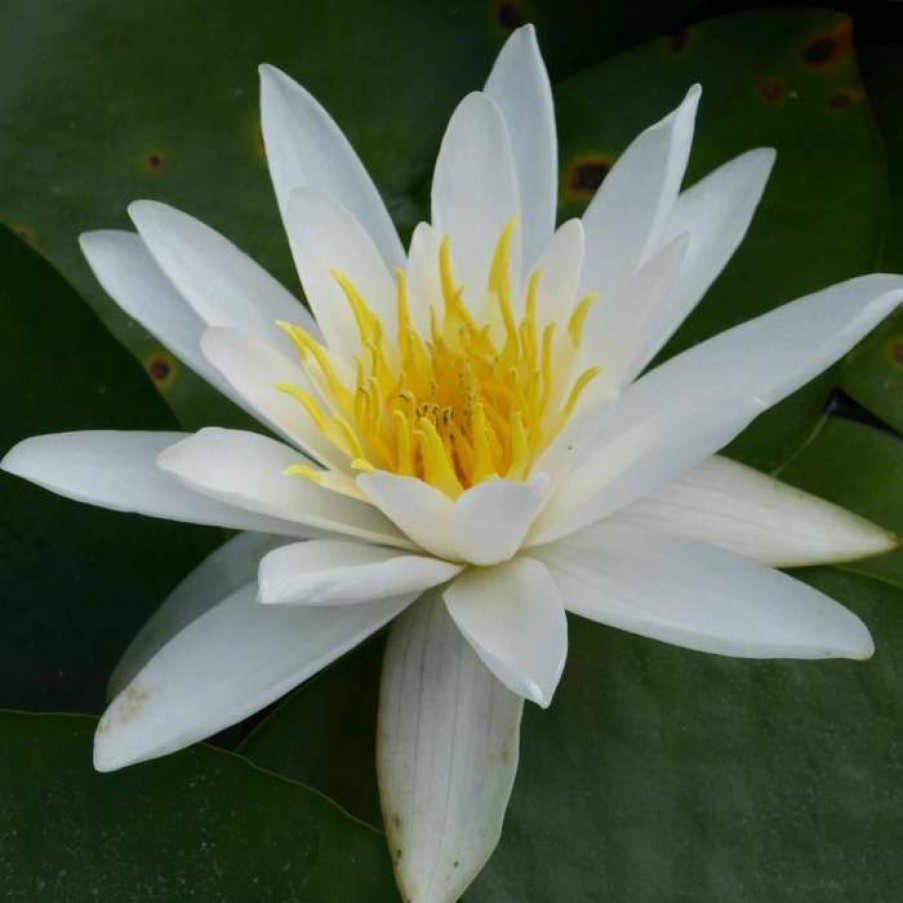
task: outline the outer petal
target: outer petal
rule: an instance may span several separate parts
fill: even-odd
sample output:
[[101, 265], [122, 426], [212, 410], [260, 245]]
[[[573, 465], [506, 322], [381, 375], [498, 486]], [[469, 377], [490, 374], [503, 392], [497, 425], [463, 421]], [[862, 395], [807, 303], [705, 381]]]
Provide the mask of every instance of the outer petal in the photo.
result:
[[384, 659], [377, 740], [377, 763], [382, 809], [396, 876], [404, 898], [411, 903], [451, 903], [458, 900], [486, 862], [498, 842], [517, 768], [522, 699], [498, 682], [465, 641], [435, 596], [412, 607], [391, 629]]
[[369, 505], [320, 487], [306, 479], [285, 475], [285, 470], [298, 462], [298, 452], [281, 443], [254, 433], [208, 427], [165, 449], [157, 458], [158, 467], [202, 494], [251, 511], [303, 525], [314, 530], [338, 533], [374, 542], [403, 547], [408, 545], [388, 521]]
[[775, 567], [791, 567], [852, 560], [889, 551], [898, 545], [896, 537], [865, 519], [741, 464], [716, 456], [684, 474], [680, 479], [637, 501], [613, 515], [609, 522], [688, 538], [718, 545], [733, 552]]
[[549, 79], [538, 45], [534, 26], [526, 25], [513, 32], [499, 54], [485, 86], [485, 91], [498, 105], [504, 117], [511, 140], [518, 186], [523, 225], [523, 257], [525, 269], [533, 265], [553, 232], [557, 202], [557, 139], [552, 94]]
[[389, 599], [369, 605], [332, 608], [267, 607], [255, 604], [256, 586], [252, 584], [241, 589], [196, 619], [154, 655], [129, 686], [112, 702], [100, 722], [95, 738], [94, 763], [99, 771], [109, 771], [179, 750], [247, 717], [277, 699], [372, 634], [411, 603], [411, 596]]
[[536, 268], [540, 273], [537, 289], [536, 310], [537, 320], [540, 330], [550, 322], [566, 321], [573, 309], [577, 294], [584, 254], [584, 232], [581, 220], [573, 219], [561, 225], [549, 241], [536, 264]]
[[176, 521], [295, 536], [308, 536], [312, 532], [298, 523], [237, 507], [192, 491], [156, 466], [156, 457], [170, 446], [185, 439], [188, 434], [169, 432], [82, 431], [32, 437], [17, 444], [0, 463], [0, 468], [68, 498], [118, 511], [132, 512]]
[[422, 337], [428, 337], [430, 328], [430, 309], [442, 310], [442, 301], [439, 262], [440, 252], [440, 238], [430, 224], [421, 221], [415, 228], [411, 238], [407, 275], [409, 300], [413, 324]]
[[699, 651], [750, 658], [868, 658], [875, 650], [867, 629], [855, 615], [813, 588], [749, 559], [709, 545], [665, 535], [601, 524], [542, 549], [538, 553], [551, 569], [568, 610], [603, 623]]
[[600, 365], [603, 369], [603, 379], [615, 388], [630, 384], [650, 360], [656, 349], [649, 339], [656, 331], [656, 320], [661, 316], [661, 306], [671, 293], [680, 272], [690, 237], [685, 234], [674, 239], [654, 254], [610, 298], [600, 298], [592, 307], [584, 325], [581, 371], [585, 365]]
[[521, 557], [488, 569], [471, 569], [459, 576], [443, 593], [449, 613], [482, 660], [508, 688], [545, 708], [550, 704], [561, 675], [567, 655], [567, 625], [561, 595], [547, 568], [537, 560]]
[[317, 335], [317, 327], [299, 301], [264, 270], [223, 236], [190, 215], [158, 202], [145, 200], [131, 203], [129, 213], [147, 247], [161, 268], [205, 323], [212, 326], [236, 327], [272, 339], [276, 320], [284, 320], [300, 323]]
[[205, 331], [201, 338], [201, 347], [208, 362], [243, 401], [247, 407], [255, 411], [257, 417], [309, 456], [338, 470], [345, 470], [348, 462], [323, 438], [306, 412], [297, 401], [276, 388], [281, 384], [290, 384], [312, 392], [313, 388], [303, 369], [287, 356], [267, 342], [233, 329], [213, 328]]
[[624, 151], [594, 197], [583, 218], [587, 247], [580, 293], [597, 292], [604, 298], [617, 289], [660, 244], [673, 209], [688, 160], [700, 90], [698, 85], [692, 87], [679, 107], [659, 122], [646, 130]]
[[269, 65], [261, 65], [260, 70], [262, 127], [268, 163], [280, 209], [285, 218], [290, 194], [295, 188], [311, 186], [327, 194], [352, 213], [375, 242], [387, 266], [403, 265], [404, 253], [396, 231], [378, 191], [350, 144], [332, 118], [309, 93], [283, 72]]
[[743, 154], [726, 163], [682, 193], [678, 198], [665, 234], [665, 242], [685, 233], [690, 234], [690, 243], [675, 287], [660, 308], [649, 332], [648, 360], [652, 358], [671, 336], [700, 300], [728, 262], [744, 237], [761, 198], [775, 161], [775, 150], [768, 148], [759, 148]]
[[357, 476], [357, 485], [373, 504], [418, 546], [441, 558], [457, 561], [457, 554], [451, 537], [450, 526], [453, 504], [450, 498], [428, 484], [414, 477], [400, 476], [382, 471], [371, 472]]
[[492, 565], [510, 559], [519, 549], [544, 500], [549, 484], [549, 478], [544, 474], [537, 474], [527, 483], [500, 479], [483, 482], [463, 493], [455, 502], [450, 521], [451, 538], [458, 558], [480, 566]]
[[291, 194], [286, 208], [285, 222], [292, 251], [305, 293], [330, 348], [349, 362], [360, 349], [360, 338], [353, 311], [335, 274], [338, 270], [355, 286], [368, 306], [381, 318], [385, 336], [394, 337], [396, 329], [396, 285], [373, 241], [351, 212], [330, 196], [312, 188], [300, 188]]
[[[502, 114], [495, 102], [484, 93], [473, 92], [461, 101], [450, 120], [440, 148], [432, 184], [432, 222], [437, 232], [450, 238], [452, 255], [458, 283], [464, 286], [464, 298], [473, 310], [480, 312], [487, 289], [491, 262], [496, 245], [506, 224], [520, 212], [518, 190], [510, 137]], [[517, 274], [520, 264], [520, 229], [515, 234], [512, 247], [512, 269]]]
[[259, 574], [259, 603], [292, 604], [316, 606], [353, 604], [410, 593], [418, 593], [451, 579], [460, 572], [461, 567], [438, 559], [402, 553], [396, 550], [349, 542], [322, 540], [287, 545], [267, 555], [261, 563]]
[[104, 289], [124, 311], [160, 340], [173, 354], [218, 389], [228, 394], [228, 385], [203, 357], [200, 350], [200, 336], [204, 327], [203, 321], [161, 270], [138, 235], [125, 231], [103, 230], [84, 233], [78, 237], [80, 246], [94, 274]]
[[225, 543], [210, 555], [178, 585], [144, 625], [127, 649], [108, 682], [107, 693], [109, 699], [119, 694], [135, 677], [159, 650], [193, 621], [237, 590], [253, 582], [261, 560], [268, 552], [289, 541], [282, 537], [256, 533], [241, 533]]
[[903, 300], [903, 277], [877, 274], [853, 279], [800, 299], [725, 332], [681, 354], [644, 376], [626, 392], [618, 411], [595, 438], [599, 450], [562, 482], [559, 492], [546, 507], [532, 534], [533, 542], [549, 541], [585, 526], [650, 493], [721, 448], [757, 416], [841, 357]]

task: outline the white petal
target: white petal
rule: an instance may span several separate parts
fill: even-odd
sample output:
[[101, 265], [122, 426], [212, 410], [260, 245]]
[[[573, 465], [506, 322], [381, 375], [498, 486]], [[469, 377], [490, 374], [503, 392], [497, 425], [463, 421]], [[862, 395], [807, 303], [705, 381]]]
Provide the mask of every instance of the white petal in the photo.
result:
[[261, 563], [259, 574], [259, 602], [266, 604], [335, 605], [353, 604], [409, 593], [417, 593], [447, 581], [460, 572], [461, 567], [433, 558], [401, 553], [397, 550], [349, 542], [321, 540], [287, 545], [267, 555]]
[[594, 522], [642, 496], [647, 495], [726, 445], [754, 418], [840, 358], [903, 301], [903, 277], [878, 274], [849, 280], [795, 301], [723, 333], [675, 357], [644, 376], [625, 393], [617, 411], [595, 438], [599, 450], [567, 477], [538, 520], [531, 538], [533, 542], [549, 541]]
[[382, 321], [384, 335], [394, 339], [396, 328], [396, 288], [394, 280], [372, 240], [351, 212], [331, 197], [312, 188], [303, 188], [292, 192], [286, 208], [285, 223], [292, 251], [305, 293], [330, 349], [350, 362], [360, 349], [360, 341], [353, 311], [334, 273], [339, 270], [356, 288], [366, 303]]
[[401, 476], [382, 471], [361, 474], [357, 478], [357, 485], [370, 501], [415, 544], [437, 556], [449, 560], [457, 560], [456, 550], [452, 541], [450, 522], [454, 503], [449, 497], [423, 481], [413, 477]]
[[207, 360], [258, 418], [310, 456], [341, 471], [348, 462], [333, 446], [324, 439], [307, 413], [297, 401], [276, 388], [281, 384], [290, 384], [310, 392], [314, 389], [302, 368], [286, 355], [266, 342], [236, 330], [220, 328], [206, 329], [201, 338], [201, 347]]
[[549, 478], [544, 474], [537, 474], [527, 483], [517, 481], [498, 479], [483, 482], [464, 492], [455, 502], [450, 521], [451, 538], [458, 558], [473, 564], [484, 566], [506, 561], [516, 554], [541, 506], [549, 486]]
[[408, 903], [451, 903], [457, 901], [487, 861], [499, 839], [518, 764], [519, 732], [523, 700], [503, 686], [483, 665], [452, 622], [438, 598], [424, 598], [401, 617], [391, 629], [383, 663], [377, 738], [377, 770], [386, 831], [399, 888]]
[[196, 491], [241, 508], [304, 525], [308, 528], [342, 534], [378, 543], [406, 546], [406, 541], [379, 512], [369, 505], [318, 486], [306, 479], [285, 474], [286, 469], [298, 462], [299, 452], [281, 443], [255, 433], [207, 427], [165, 450], [157, 458], [158, 466]]
[[254, 581], [261, 559], [273, 549], [290, 541], [283, 537], [248, 532], [239, 534], [221, 546], [211, 554], [176, 587], [140, 630], [120, 660], [107, 685], [107, 694], [110, 699], [119, 694], [161, 648], [193, 621], [234, 592]]
[[508, 688], [545, 708], [549, 705], [562, 673], [567, 653], [567, 623], [560, 593], [547, 568], [539, 561], [523, 556], [487, 569], [471, 569], [458, 576], [442, 593], [450, 615], [482, 660]]
[[255, 602], [256, 585], [252, 584], [233, 594], [192, 622], [154, 655], [129, 686], [112, 702], [99, 723], [95, 738], [94, 765], [99, 771], [109, 771], [179, 750], [255, 713], [290, 690], [375, 632], [410, 603], [411, 596], [384, 600], [369, 605], [319, 608], [261, 606]]
[[820, 592], [762, 564], [713, 546], [661, 534], [600, 524], [536, 552], [549, 565], [568, 610], [597, 621], [680, 646], [711, 653], [751, 658], [867, 658], [875, 650], [867, 629], [854, 614]]
[[[440, 235], [450, 237], [452, 259], [458, 284], [464, 286], [464, 298], [473, 311], [482, 312], [494, 250], [506, 224], [520, 212], [511, 141], [501, 112], [495, 102], [484, 94], [475, 91], [461, 101], [450, 120], [440, 148], [433, 179], [431, 200], [433, 226]], [[521, 230], [516, 229], [512, 244], [512, 272], [519, 273]]]
[[673, 209], [688, 160], [700, 90], [698, 85], [691, 88], [678, 108], [637, 137], [623, 153], [605, 179], [583, 217], [587, 249], [582, 276], [580, 293], [598, 292], [604, 298], [619, 287], [660, 244]]
[[200, 336], [204, 327], [203, 321], [161, 270], [138, 235], [125, 231], [104, 230], [85, 233], [79, 236], [80, 246], [94, 274], [104, 289], [126, 313], [151, 333], [171, 352], [193, 370], [221, 391], [228, 392], [228, 385], [207, 362], [200, 351]]
[[504, 117], [511, 141], [519, 193], [523, 233], [523, 258], [526, 269], [534, 264], [553, 232], [557, 202], [557, 140], [552, 93], [548, 75], [538, 46], [534, 26], [526, 25], [513, 32], [499, 54], [485, 86], [485, 93], [497, 103]]
[[350, 211], [366, 230], [379, 249], [386, 265], [392, 267], [404, 264], [404, 253], [396, 231], [378, 191], [352, 147], [331, 117], [309, 93], [283, 72], [269, 65], [262, 65], [260, 69], [262, 127], [268, 164], [281, 211], [285, 217], [291, 192], [297, 188], [309, 186], [324, 192]]
[[430, 337], [430, 309], [442, 311], [442, 301], [439, 262], [440, 248], [440, 239], [430, 224], [421, 222], [416, 226], [411, 239], [407, 274], [409, 302], [413, 324], [422, 337]]
[[591, 308], [584, 325], [580, 373], [585, 367], [598, 365], [603, 368], [602, 377], [607, 383], [617, 388], [631, 383], [650, 360], [656, 349], [649, 339], [656, 334], [662, 305], [671, 293], [680, 272], [690, 237], [685, 234], [674, 239], [657, 252], [611, 296], [599, 299]]
[[736, 553], [775, 567], [791, 567], [852, 560], [888, 551], [896, 547], [897, 541], [893, 535], [861, 517], [755, 470], [722, 457], [713, 457], [648, 497], [641, 498], [612, 516], [610, 522], [684, 537], [718, 545]]
[[540, 330], [551, 322], [566, 322], [574, 307], [580, 278], [584, 252], [584, 233], [582, 223], [577, 219], [572, 219], [561, 225], [549, 241], [536, 264], [536, 268], [540, 273], [537, 289], [536, 308], [537, 322]]
[[288, 320], [318, 332], [309, 314], [297, 299], [249, 257], [223, 236], [190, 215], [158, 202], [145, 200], [129, 204], [129, 214], [153, 257], [167, 276], [207, 325], [239, 328], [264, 337], [279, 337], [274, 324], [280, 320]]
[[307, 536], [311, 533], [299, 524], [236, 507], [194, 492], [157, 467], [155, 458], [168, 447], [185, 439], [188, 434], [172, 432], [81, 431], [32, 437], [17, 444], [0, 463], [1, 468], [67, 498], [115, 510], [191, 523], [296, 536]]
[[678, 198], [665, 234], [665, 242], [687, 232], [690, 236], [689, 246], [674, 289], [661, 306], [650, 333], [647, 359], [651, 359], [671, 336], [700, 300], [728, 262], [744, 237], [763, 193], [775, 160], [775, 150], [768, 148], [759, 148], [743, 154], [726, 163], [682, 193]]

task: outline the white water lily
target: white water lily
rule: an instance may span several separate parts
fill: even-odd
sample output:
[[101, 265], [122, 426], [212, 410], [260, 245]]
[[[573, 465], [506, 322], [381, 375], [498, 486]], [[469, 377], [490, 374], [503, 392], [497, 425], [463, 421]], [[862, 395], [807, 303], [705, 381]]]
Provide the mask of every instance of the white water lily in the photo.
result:
[[196, 433], [86, 432], [34, 437], [7, 453], [4, 469], [68, 497], [118, 510], [245, 531], [212, 555], [173, 593], [131, 646], [110, 682], [115, 696], [96, 732], [95, 765], [104, 772], [178, 750], [258, 711], [393, 620], [383, 671], [377, 757], [386, 827], [401, 893], [410, 903], [449, 903], [460, 896], [495, 848], [514, 779], [523, 699], [549, 706], [567, 660], [567, 612], [690, 649], [743, 657], [867, 658], [874, 649], [867, 628], [843, 606], [772, 568], [847, 560], [888, 550], [895, 538], [852, 514], [714, 454], [761, 413], [837, 360], [903, 300], [903, 277], [871, 274], [833, 286], [736, 327], [640, 375], [727, 263], [746, 231], [775, 159], [771, 149], [750, 150], [681, 193], [700, 91], [693, 87], [678, 108], [637, 137], [614, 166], [583, 217], [555, 228], [557, 153], [551, 90], [532, 27], [510, 37], [484, 86], [459, 103], [442, 141], [432, 185], [432, 221], [416, 227], [406, 256], [378, 191], [338, 127], [305, 90], [271, 66], [261, 68], [263, 132], [277, 199], [313, 319], [295, 298], [227, 240], [184, 213], [150, 200], [129, 207], [138, 234], [103, 230], [81, 236], [83, 251], [108, 294], [175, 354], [279, 437], [211, 427]]

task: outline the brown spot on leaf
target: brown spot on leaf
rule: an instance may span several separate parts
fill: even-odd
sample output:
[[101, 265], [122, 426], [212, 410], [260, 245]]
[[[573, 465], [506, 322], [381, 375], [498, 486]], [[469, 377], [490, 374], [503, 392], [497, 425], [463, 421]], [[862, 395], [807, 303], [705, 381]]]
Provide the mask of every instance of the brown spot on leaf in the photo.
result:
[[772, 104], [777, 103], [783, 99], [785, 95], [785, 85], [782, 79], [778, 78], [766, 78], [759, 83], [758, 90], [761, 97], [767, 102]]
[[496, 5], [496, 12], [495, 17], [498, 25], [506, 32], [511, 32], [520, 27], [528, 22], [528, 18], [524, 11], [516, 3], [511, 0], [499, 0]]
[[566, 174], [566, 191], [573, 197], [577, 199], [587, 199], [592, 197], [604, 180], [613, 165], [610, 159], [601, 155], [582, 156], [574, 160], [569, 167]]
[[35, 233], [29, 228], [25, 226], [13, 226], [13, 230], [18, 237], [28, 244], [33, 247], [37, 247], [37, 239]]
[[161, 350], [154, 353], [145, 360], [146, 369], [153, 382], [160, 388], [167, 388], [174, 382], [177, 374], [178, 362], [166, 352]]
[[164, 167], [164, 159], [161, 153], [155, 151], [148, 154], [145, 161], [145, 170], [151, 173], [158, 173], [162, 171]]
[[668, 47], [674, 55], [681, 55], [689, 45], [691, 37], [691, 32], [689, 28], [683, 28], [678, 31], [667, 36]]
[[829, 110], [834, 111], [841, 111], [847, 109], [855, 103], [862, 99], [864, 93], [861, 88], [855, 87], [849, 87], [837, 91], [830, 96], [827, 103]]
[[903, 370], [903, 337], [897, 336], [892, 340], [888, 346], [888, 356], [892, 365]]
[[840, 17], [830, 29], [812, 37], [803, 49], [802, 56], [804, 63], [811, 68], [819, 69], [829, 67], [848, 54], [852, 47], [852, 25], [851, 20], [845, 17]]

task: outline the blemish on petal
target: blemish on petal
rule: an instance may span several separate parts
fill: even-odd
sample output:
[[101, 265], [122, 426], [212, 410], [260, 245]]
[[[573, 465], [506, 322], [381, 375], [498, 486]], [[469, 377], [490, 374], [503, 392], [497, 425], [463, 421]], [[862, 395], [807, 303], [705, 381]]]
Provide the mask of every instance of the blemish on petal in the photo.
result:
[[758, 92], [763, 99], [768, 103], [773, 104], [780, 102], [785, 96], [785, 85], [783, 80], [779, 78], [766, 78], [761, 81], [758, 86]]
[[127, 724], [139, 717], [150, 696], [150, 692], [147, 688], [140, 685], [132, 684], [123, 691], [118, 698], [114, 712], [116, 720], [121, 724]]
[[592, 197], [604, 180], [611, 168], [612, 162], [610, 158], [602, 155], [580, 156], [572, 162], [566, 171], [565, 186], [567, 194], [574, 199], [586, 200]]

